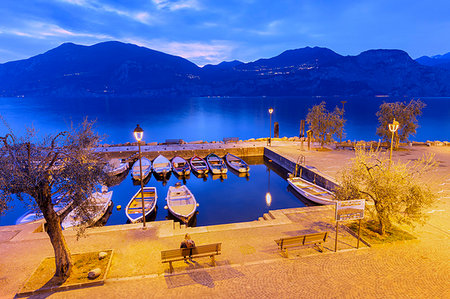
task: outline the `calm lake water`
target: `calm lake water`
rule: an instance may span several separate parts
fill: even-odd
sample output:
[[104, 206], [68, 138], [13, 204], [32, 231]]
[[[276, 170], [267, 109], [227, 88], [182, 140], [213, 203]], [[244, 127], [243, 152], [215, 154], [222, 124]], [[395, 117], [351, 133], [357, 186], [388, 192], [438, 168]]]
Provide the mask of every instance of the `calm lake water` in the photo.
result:
[[[145, 131], [144, 142], [163, 142], [167, 139], [182, 139], [186, 141], [217, 141], [227, 137], [238, 137], [242, 139], [265, 137], [269, 136], [269, 122], [268, 107], [274, 107], [272, 122], [279, 122], [280, 136], [299, 136], [300, 120], [305, 118], [310, 107], [323, 101], [327, 101], [327, 108], [331, 110], [345, 99], [346, 139], [355, 140], [379, 140], [375, 133], [378, 123], [375, 114], [383, 102], [392, 102], [402, 100], [397, 98], [282, 97], [274, 98], [265, 97], [237, 98], [187, 98], [183, 99], [91, 98], [72, 99], [58, 98], [0, 98], [0, 137], [9, 132], [8, 125], [16, 135], [22, 135], [26, 126], [37, 129], [40, 135], [54, 134], [68, 128], [71, 121], [78, 125], [86, 116], [92, 120], [97, 120], [95, 130], [100, 134], [105, 136], [104, 143], [122, 143], [135, 141], [132, 132], [138, 122]], [[266, 165], [258, 163], [252, 166], [249, 180], [237, 176], [230, 172], [225, 180], [209, 178], [205, 181], [196, 177], [192, 174], [186, 183], [196, 196], [200, 204], [197, 225], [203, 225], [255, 220], [269, 210], [265, 202], [265, 195], [270, 186], [273, 199], [270, 209], [276, 209], [302, 206], [301, 201], [287, 191], [287, 182], [281, 177], [271, 171], [269, 186], [269, 172]], [[450, 98], [421, 98], [427, 105], [419, 119], [420, 126], [416, 135], [409, 138], [415, 141], [438, 140], [450, 140]], [[131, 178], [127, 177], [120, 185], [112, 188], [114, 205], [122, 205], [122, 211], [113, 210], [107, 224], [122, 224], [126, 222], [124, 211], [125, 206], [138, 187], [132, 185]], [[157, 221], [164, 219], [169, 215], [164, 209], [166, 193], [169, 185], [174, 185], [177, 179], [173, 174], [166, 185], [151, 178], [148, 185], [157, 187], [159, 198], [159, 207], [156, 217]], [[26, 209], [22, 202], [15, 202], [13, 209], [0, 218], [0, 225], [14, 224], [16, 220]]]
[[[278, 167], [260, 157], [246, 161], [259, 164], [250, 165], [251, 170], [248, 176], [241, 176], [229, 170], [226, 177], [208, 175], [206, 178], [198, 177], [192, 174], [184, 181], [172, 173], [166, 182], [156, 180], [153, 175], [145, 186], [156, 186], [158, 197], [156, 214], [151, 215], [148, 220], [159, 220], [174, 219], [164, 207], [166, 203], [165, 199], [169, 186], [173, 186], [177, 182], [187, 185], [194, 195], [199, 205], [197, 209], [198, 213], [190, 225], [200, 226], [257, 220], [270, 210], [306, 206], [302, 199], [308, 204], [312, 204], [294, 194], [286, 181], [286, 173]], [[113, 208], [105, 225], [126, 224], [128, 219], [125, 214], [125, 207], [133, 195], [140, 189], [140, 185], [134, 185], [129, 172], [120, 184], [110, 188], [113, 192]], [[16, 206], [0, 218], [0, 225], [12, 225], [27, 209], [22, 202], [16, 202]], [[272, 199], [270, 205], [266, 202], [266, 192], [271, 193]], [[122, 205], [122, 210], [117, 210], [117, 205]]]
[[[85, 99], [35, 98], [0, 98], [0, 113], [13, 131], [20, 134], [26, 126], [34, 126], [42, 134], [52, 134], [67, 129], [71, 121], [78, 124], [86, 117], [97, 120], [96, 131], [102, 135], [106, 135], [105, 143], [122, 143], [135, 141], [132, 132], [138, 122], [145, 131], [144, 140], [148, 142], [163, 142], [167, 139], [182, 139], [186, 141], [202, 140], [207, 141], [221, 140], [225, 137], [238, 137], [242, 139], [265, 137], [269, 136], [269, 122], [268, 107], [274, 107], [272, 122], [279, 122], [280, 136], [299, 136], [300, 120], [305, 118], [310, 107], [323, 101], [327, 101], [327, 109], [332, 110], [336, 105], [341, 106], [341, 101], [346, 99], [345, 109], [347, 122], [345, 128], [348, 140], [379, 140], [375, 133], [378, 122], [375, 114], [383, 102], [392, 102], [401, 100], [397, 98], [362, 98], [288, 97], [270, 98], [266, 97], [242, 98], [235, 98], [201, 98], [171, 99], [101, 98]], [[409, 139], [416, 141], [437, 140], [450, 140], [450, 98], [421, 98], [427, 105], [419, 119], [419, 128], [417, 134]], [[0, 122], [0, 137], [8, 132], [4, 124]]]

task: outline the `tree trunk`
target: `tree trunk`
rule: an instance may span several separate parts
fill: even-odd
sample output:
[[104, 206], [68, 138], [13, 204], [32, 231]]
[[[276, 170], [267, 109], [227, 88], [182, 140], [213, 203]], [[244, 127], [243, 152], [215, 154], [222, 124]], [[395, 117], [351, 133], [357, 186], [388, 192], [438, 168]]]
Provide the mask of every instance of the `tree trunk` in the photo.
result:
[[384, 223], [381, 218], [380, 216], [379, 221], [379, 231], [380, 235], [384, 236], [386, 232], [386, 227]]
[[63, 282], [69, 277], [72, 265], [71, 255], [62, 232], [60, 221], [60, 217], [56, 213], [53, 208], [51, 197], [49, 193], [47, 194], [41, 194], [40, 199], [38, 203], [41, 210], [47, 223], [47, 233], [49, 237], [54, 250], [55, 258], [55, 264], [56, 268], [54, 277]]

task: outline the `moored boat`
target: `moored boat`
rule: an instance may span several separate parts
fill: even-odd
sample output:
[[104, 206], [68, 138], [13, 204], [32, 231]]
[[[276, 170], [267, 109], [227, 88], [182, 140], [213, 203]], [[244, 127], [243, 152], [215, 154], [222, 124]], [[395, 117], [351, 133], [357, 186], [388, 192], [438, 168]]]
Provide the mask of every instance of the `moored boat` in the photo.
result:
[[326, 189], [306, 180], [299, 177], [287, 178], [288, 183], [301, 195], [311, 201], [320, 204], [327, 205], [334, 204], [337, 202], [334, 198], [334, 193]]
[[129, 168], [129, 163], [124, 161], [120, 159], [111, 159], [105, 166], [105, 171], [106, 171], [108, 175], [112, 176], [119, 175], [124, 172]]
[[169, 210], [173, 215], [179, 219], [184, 223], [187, 224], [194, 215], [196, 211], [198, 204], [194, 196], [190, 190], [184, 185], [182, 185], [178, 182], [174, 186], [170, 186], [166, 197], [167, 205], [165, 208]]
[[208, 166], [205, 160], [202, 158], [198, 156], [195, 156], [190, 159], [190, 164], [192, 168], [192, 171], [196, 172], [198, 174], [205, 174], [209, 172]]
[[133, 164], [132, 171], [132, 178], [135, 180], [139, 181], [140, 179], [140, 160], [142, 163], [142, 174], [143, 180], [150, 174], [152, 165], [150, 160], [149, 159], [145, 157], [141, 157], [141, 159], [139, 159]]
[[85, 218], [80, 216], [80, 212], [81, 206], [75, 208], [65, 217], [61, 223], [62, 227], [66, 229], [70, 227], [78, 226], [85, 222], [86, 222], [87, 226], [92, 226], [107, 212], [108, 208], [111, 204], [111, 202], [113, 191], [107, 192], [95, 192], [84, 202], [81, 205], [89, 205], [90, 207], [86, 213]]
[[240, 173], [244, 173], [249, 172], [250, 169], [248, 164], [242, 159], [232, 154], [228, 153], [225, 156], [225, 160], [228, 166], [234, 170]]
[[[28, 211], [20, 217], [17, 219], [15, 224], [22, 224], [29, 223], [37, 221], [42, 220], [44, 217], [41, 211], [35, 210], [31, 211]], [[74, 201], [69, 201], [69, 202], [62, 200], [55, 204], [54, 204], [53, 208], [57, 215], [61, 216], [62, 215], [70, 208], [73, 202]]]
[[223, 174], [227, 173], [228, 169], [224, 162], [222, 158], [221, 158], [217, 155], [213, 153], [211, 154], [210, 154], [206, 157], [206, 161], [210, 169], [213, 174]]
[[[142, 194], [140, 188], [134, 195], [129, 202], [126, 207], [125, 213], [128, 219], [133, 223], [137, 222], [142, 221]], [[144, 203], [144, 212], [145, 216], [147, 216], [154, 211], [156, 206], [157, 200], [157, 192], [155, 187], [143, 187]]]
[[153, 171], [157, 176], [162, 177], [171, 172], [172, 168], [172, 166], [170, 162], [167, 158], [162, 155], [158, 155], [153, 161]]
[[172, 161], [173, 170], [177, 175], [182, 176], [184, 175], [187, 176], [190, 174], [191, 168], [189, 164], [184, 158], [177, 156], [173, 158]]

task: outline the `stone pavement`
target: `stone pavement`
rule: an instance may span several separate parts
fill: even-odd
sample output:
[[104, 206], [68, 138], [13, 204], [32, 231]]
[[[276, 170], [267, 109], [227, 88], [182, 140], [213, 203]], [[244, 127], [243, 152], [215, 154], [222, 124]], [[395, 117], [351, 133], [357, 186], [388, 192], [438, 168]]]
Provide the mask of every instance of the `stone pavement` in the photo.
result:
[[[114, 248], [114, 257], [105, 285], [75, 290], [32, 296], [36, 298], [80, 298], [84, 297], [133, 298], [178, 298], [191, 296], [209, 298], [273, 297], [290, 298], [318, 297], [323, 298], [450, 298], [450, 254], [448, 204], [450, 193], [448, 173], [449, 152], [437, 150], [437, 157], [444, 164], [432, 175], [438, 177], [435, 188], [440, 188], [440, 202], [429, 211], [430, 221], [413, 232], [419, 239], [367, 247], [363, 243], [360, 249], [356, 250], [356, 239], [344, 229], [339, 230], [339, 252], [334, 252], [334, 233], [333, 208], [325, 206], [272, 211], [258, 221], [194, 228], [183, 228], [170, 221], [153, 222], [145, 231], [137, 224], [89, 229], [88, 236], [77, 240], [74, 232], [64, 231], [70, 250], [74, 253]], [[54, 254], [46, 233], [33, 233], [37, 225], [0, 227], [0, 298], [12, 298], [43, 259]], [[212, 267], [208, 258], [201, 258], [189, 263], [179, 262], [174, 263], [175, 272], [171, 275], [167, 274], [168, 266], [160, 262], [160, 250], [177, 248], [185, 232], [189, 232], [198, 245], [222, 241], [222, 255], [217, 257], [217, 267]], [[323, 254], [310, 246], [297, 250], [293, 250], [288, 259], [282, 256], [276, 246], [275, 239], [300, 233], [326, 230], [331, 232]], [[349, 153], [334, 151], [326, 154], [328, 161], [321, 167], [323, 156], [314, 152], [309, 153], [305, 160], [331, 176], [335, 167], [327, 168], [331, 161], [347, 162]], [[283, 154], [297, 159], [297, 148], [282, 148]], [[410, 154], [406, 159], [413, 159], [416, 154]]]

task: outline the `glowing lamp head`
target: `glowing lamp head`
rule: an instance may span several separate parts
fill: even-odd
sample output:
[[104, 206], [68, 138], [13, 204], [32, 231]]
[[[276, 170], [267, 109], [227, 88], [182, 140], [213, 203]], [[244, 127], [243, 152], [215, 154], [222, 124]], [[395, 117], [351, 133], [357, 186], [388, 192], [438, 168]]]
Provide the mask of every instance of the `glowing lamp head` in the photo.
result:
[[389, 124], [389, 130], [393, 133], [394, 133], [398, 130], [399, 126], [399, 122], [396, 121], [394, 117], [393, 123], [391, 124]]
[[273, 112], [273, 108], [269, 108], [268, 110], [269, 114], [272, 114]]
[[268, 191], [266, 194], [266, 204], [269, 208], [270, 206], [272, 201], [272, 197], [270, 193]]
[[141, 141], [143, 137], [144, 130], [138, 125], [140, 124], [137, 124], [137, 126], [134, 131], [134, 135], [136, 140], [139, 141]]

